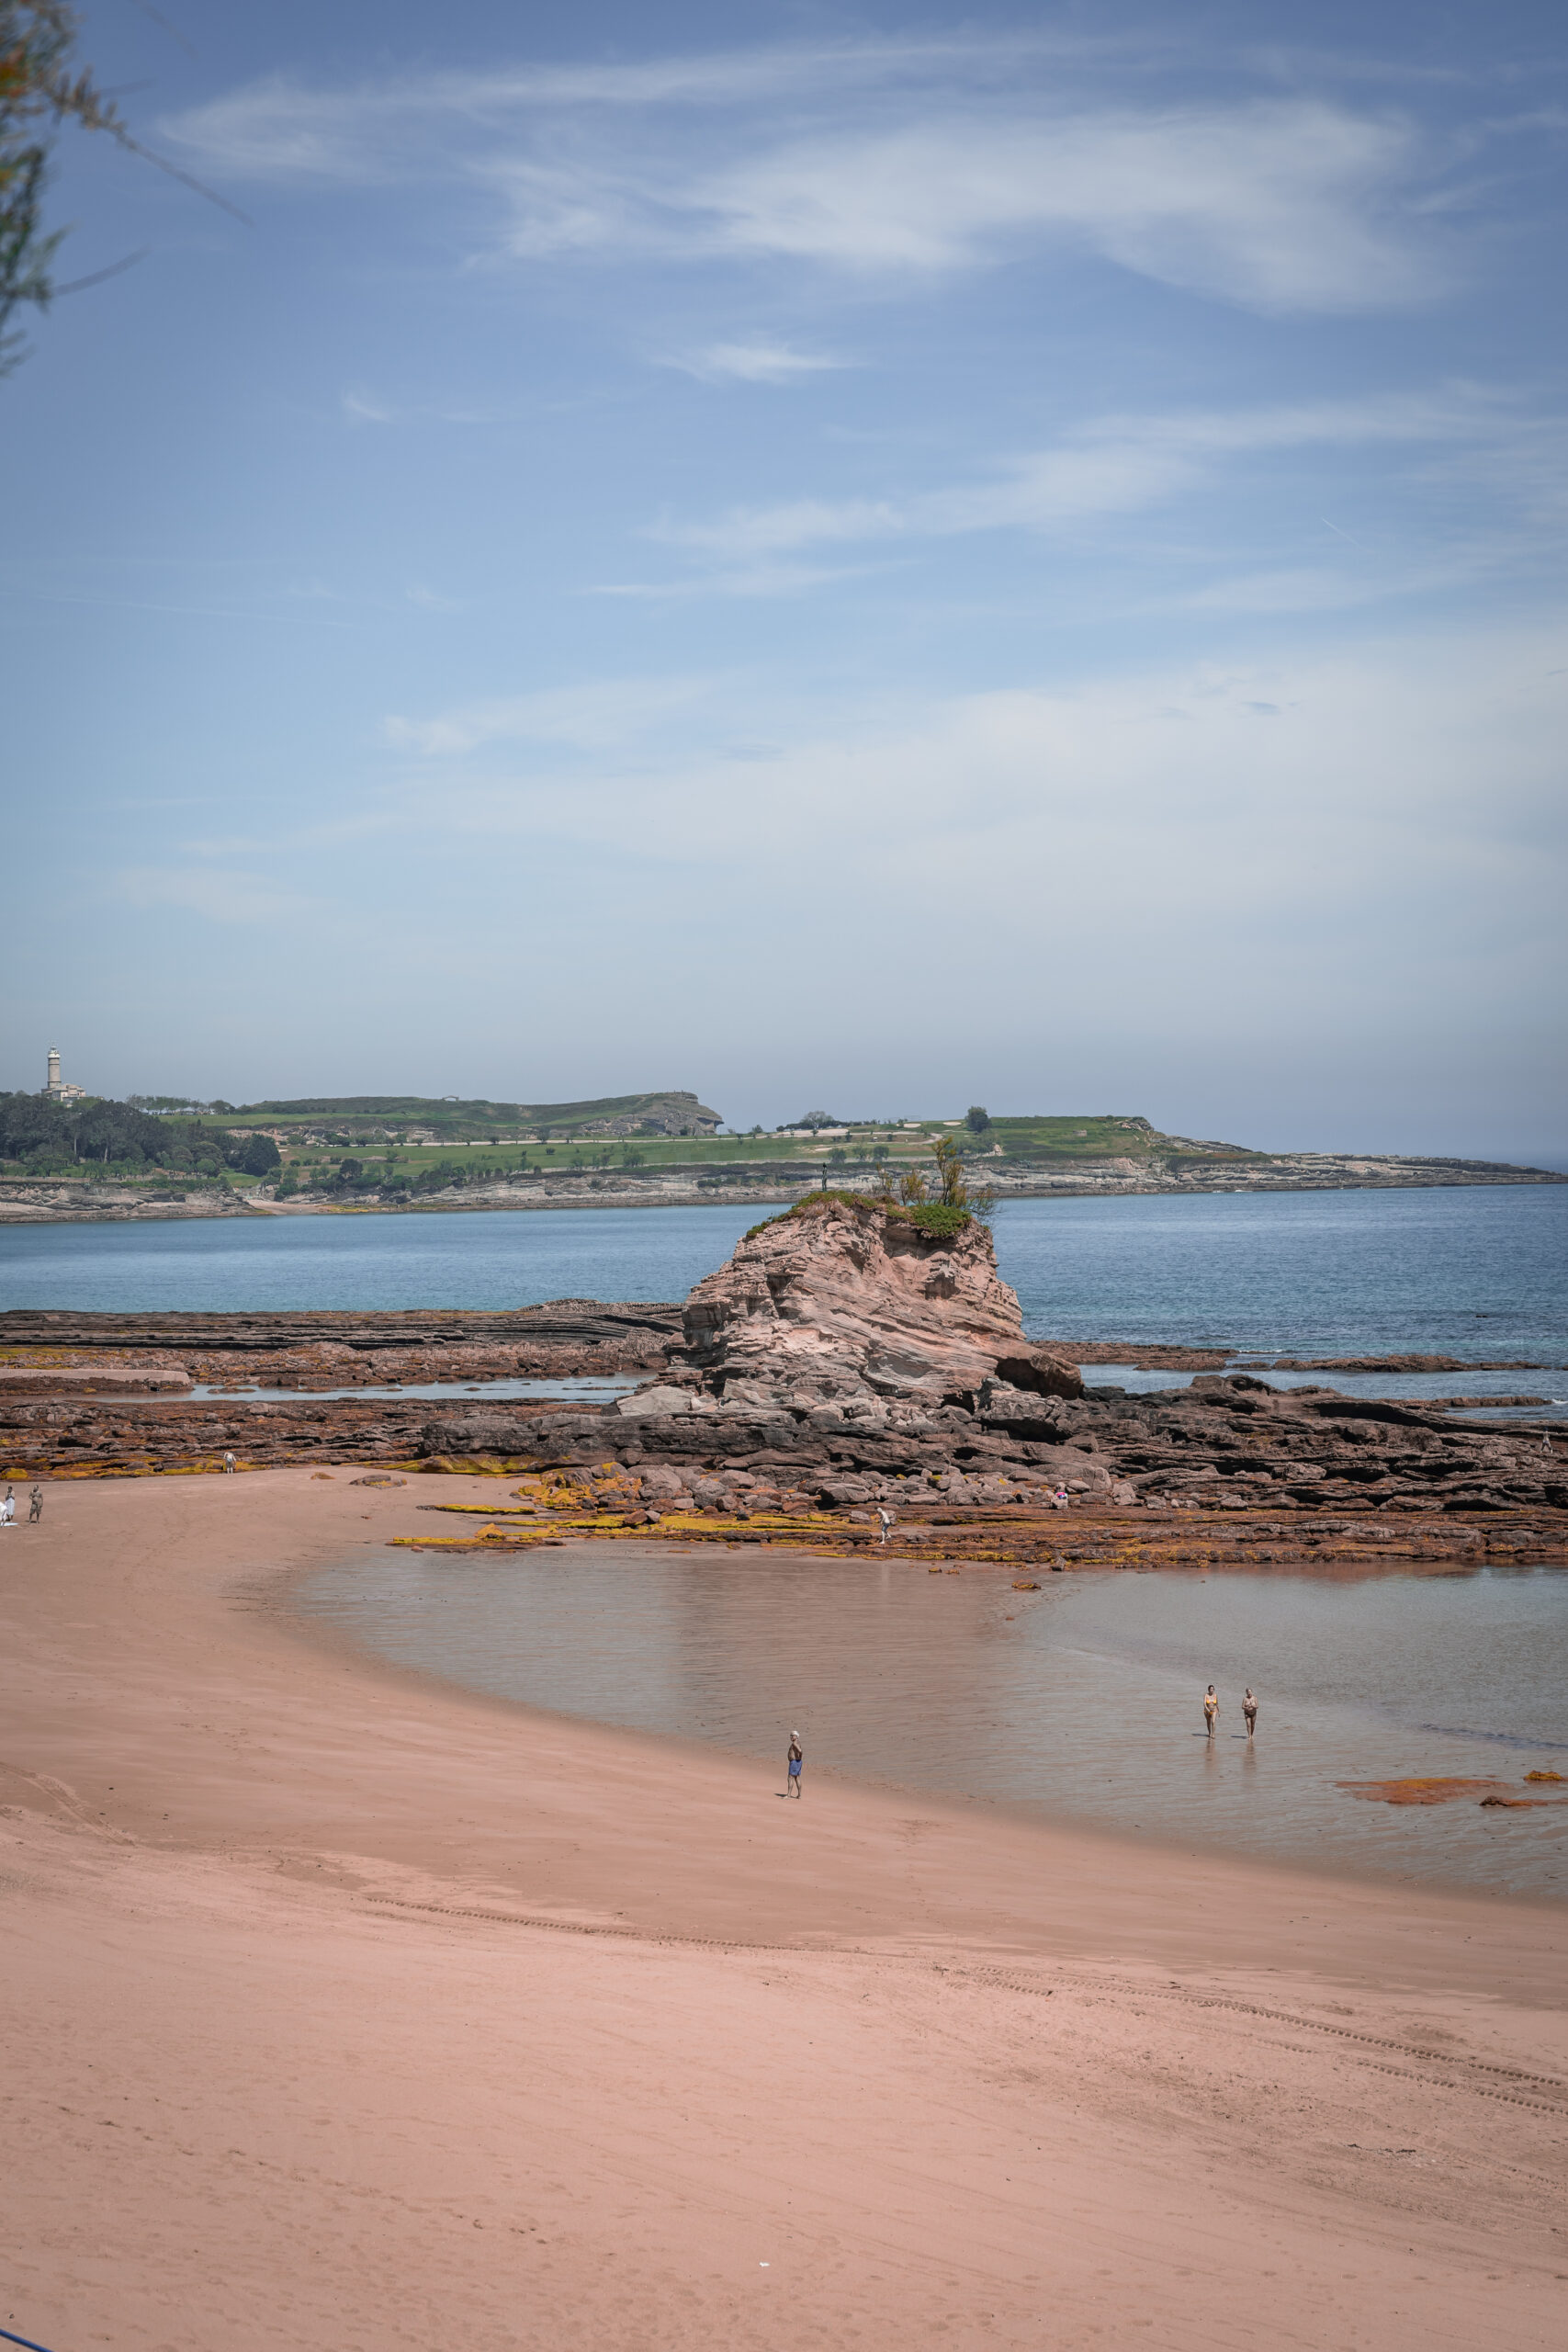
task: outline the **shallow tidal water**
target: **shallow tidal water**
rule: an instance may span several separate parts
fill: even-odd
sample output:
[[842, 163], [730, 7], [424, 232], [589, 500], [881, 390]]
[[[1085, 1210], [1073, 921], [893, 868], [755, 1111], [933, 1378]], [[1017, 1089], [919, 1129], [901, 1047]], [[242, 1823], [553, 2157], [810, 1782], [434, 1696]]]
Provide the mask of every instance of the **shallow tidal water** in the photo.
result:
[[[769, 1553], [646, 1553], [587, 1543], [502, 1560], [368, 1548], [304, 1582], [295, 1603], [308, 1619], [378, 1657], [505, 1699], [646, 1733], [698, 1739], [754, 1757], [781, 1758], [790, 1729], [801, 1730], [809, 1774], [828, 1772], [1328, 1870], [1453, 1883], [1533, 1898], [1568, 1898], [1568, 1804], [1525, 1812], [1482, 1809], [1474, 1798], [1435, 1808], [1391, 1807], [1356, 1798], [1336, 1782], [1432, 1774], [1496, 1777], [1516, 1789], [1534, 1767], [1568, 1771], [1568, 1571], [1471, 1572], [1420, 1576], [1076, 1574], [1019, 1594], [1000, 1569], [932, 1575], [923, 1563], [793, 1559]], [[1203, 1738], [1200, 1699], [1212, 1679], [1223, 1697], [1219, 1736]], [[1248, 1681], [1261, 1701], [1257, 1742], [1245, 1742], [1239, 1701]]]

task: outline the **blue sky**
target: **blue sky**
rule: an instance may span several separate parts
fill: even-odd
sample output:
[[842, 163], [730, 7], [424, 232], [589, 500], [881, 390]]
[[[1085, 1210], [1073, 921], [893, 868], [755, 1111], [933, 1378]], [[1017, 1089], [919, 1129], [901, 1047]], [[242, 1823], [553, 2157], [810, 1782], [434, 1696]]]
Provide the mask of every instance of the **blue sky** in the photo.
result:
[[12, 1011], [0, 1083], [37, 1085], [51, 1041], [73, 1077], [108, 1091], [450, 1091], [535, 1100], [690, 1084], [739, 1125], [797, 1114], [1114, 1109], [1252, 1143], [1568, 1157], [1561, 1049], [1564, 702], [1562, 248], [1568, 33], [1546, 7], [875, 8], [279, 5], [263, 12], [107, 0], [86, 10], [84, 49], [147, 141], [244, 218], [97, 141], [64, 141], [52, 202], [67, 277], [141, 254], [120, 277], [58, 302], [0, 395], [12, 451], [0, 588], [9, 741], [5, 920]]

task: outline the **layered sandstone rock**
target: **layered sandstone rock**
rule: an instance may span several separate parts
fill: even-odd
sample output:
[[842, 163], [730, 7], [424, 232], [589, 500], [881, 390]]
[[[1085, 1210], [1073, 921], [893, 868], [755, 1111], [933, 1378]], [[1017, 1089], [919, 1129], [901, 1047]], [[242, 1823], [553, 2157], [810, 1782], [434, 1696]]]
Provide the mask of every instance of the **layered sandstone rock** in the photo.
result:
[[659, 1369], [681, 1335], [681, 1307], [676, 1304], [565, 1299], [512, 1310], [299, 1311], [135, 1314], [18, 1310], [0, 1314], [0, 1347], [15, 1377], [0, 1384], [0, 1406], [7, 1394], [128, 1393], [130, 1371], [150, 1393], [200, 1384], [242, 1383], [305, 1390], [394, 1384], [468, 1383], [503, 1378], [637, 1373]]
[[782, 1398], [807, 1402], [867, 1395], [938, 1401], [973, 1398], [997, 1380], [1040, 1393], [1078, 1396], [1083, 1386], [1076, 1367], [1034, 1348], [1023, 1333], [1018, 1296], [998, 1276], [990, 1231], [976, 1218], [946, 1236], [871, 1202], [822, 1194], [758, 1228], [739, 1244], [728, 1264], [694, 1286], [684, 1307], [685, 1361], [727, 1404], [761, 1405]]

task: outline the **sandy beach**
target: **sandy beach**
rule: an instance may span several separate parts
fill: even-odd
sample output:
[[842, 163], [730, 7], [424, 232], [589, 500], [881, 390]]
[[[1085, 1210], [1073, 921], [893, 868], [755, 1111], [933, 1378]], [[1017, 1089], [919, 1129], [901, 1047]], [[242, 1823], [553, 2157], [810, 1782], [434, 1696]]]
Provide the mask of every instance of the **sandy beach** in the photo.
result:
[[[1556, 2346], [1568, 2332], [1568, 1917], [1562, 1910], [1323, 1878], [811, 1777], [801, 1805], [779, 1802], [782, 1769], [495, 1704], [324, 1645], [289, 1613], [289, 1579], [355, 1544], [414, 1532], [433, 1482], [364, 1489], [343, 1469], [54, 1485], [41, 1526], [0, 1532], [0, 1910], [5, 1928], [6, 2243], [0, 2325], [62, 2352], [83, 2347], [524, 2347], [1013, 2346]], [[446, 1478], [441, 1499], [495, 1498], [493, 1481]]]

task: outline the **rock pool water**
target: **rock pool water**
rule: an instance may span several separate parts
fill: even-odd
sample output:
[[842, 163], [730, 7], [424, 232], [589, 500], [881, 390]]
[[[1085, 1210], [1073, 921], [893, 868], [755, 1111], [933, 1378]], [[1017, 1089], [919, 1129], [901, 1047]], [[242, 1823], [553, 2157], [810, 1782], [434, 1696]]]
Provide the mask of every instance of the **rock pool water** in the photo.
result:
[[[684, 1554], [590, 1543], [506, 1559], [368, 1549], [310, 1578], [297, 1597], [307, 1618], [380, 1657], [501, 1697], [626, 1727], [781, 1758], [789, 1729], [800, 1726], [811, 1772], [830, 1771], [1325, 1868], [1449, 1882], [1533, 1897], [1568, 1897], [1568, 1804], [1524, 1813], [1462, 1804], [1394, 1809], [1354, 1798], [1336, 1783], [1420, 1774], [1494, 1775], [1518, 1787], [1532, 1767], [1568, 1770], [1568, 1570], [1376, 1575], [1096, 1573], [1045, 1578], [1038, 1593], [1018, 1593], [998, 1570], [932, 1575], [922, 1563], [795, 1559], [773, 1553]], [[1223, 1694], [1219, 1737], [1203, 1738], [1200, 1694], [1211, 1679]], [[1245, 1742], [1239, 1702], [1248, 1681], [1262, 1702], [1257, 1743]]]

